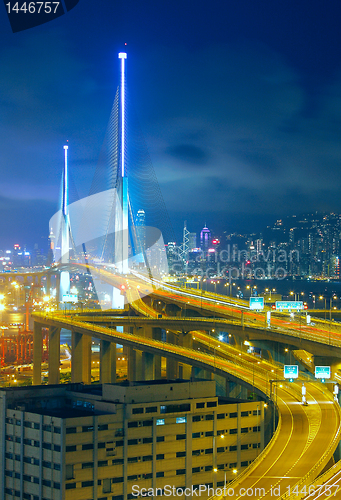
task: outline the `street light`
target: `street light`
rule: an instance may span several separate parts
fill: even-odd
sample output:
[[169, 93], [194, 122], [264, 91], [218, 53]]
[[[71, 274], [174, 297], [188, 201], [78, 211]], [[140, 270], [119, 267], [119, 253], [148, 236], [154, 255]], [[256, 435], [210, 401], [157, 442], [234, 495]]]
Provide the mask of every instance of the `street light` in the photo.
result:
[[326, 299], [327, 301], [326, 297], [325, 297], [321, 295], [319, 296], [319, 300], [323, 300], [324, 299], [325, 306], [324, 310], [325, 308], [325, 321], [326, 319]]

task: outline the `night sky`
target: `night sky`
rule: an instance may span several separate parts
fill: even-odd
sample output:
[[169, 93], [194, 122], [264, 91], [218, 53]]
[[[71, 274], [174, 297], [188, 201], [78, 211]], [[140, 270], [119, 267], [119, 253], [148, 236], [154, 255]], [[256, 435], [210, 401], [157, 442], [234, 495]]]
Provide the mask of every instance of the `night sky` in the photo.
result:
[[223, 231], [258, 231], [282, 216], [316, 210], [341, 212], [341, 29], [341, 7], [338, 1], [210, 0], [205, 1], [175, 0], [82, 0], [67, 14], [47, 24], [13, 34], [3, 5], [0, 19], [0, 135], [1, 167], [0, 196], [0, 250], [14, 244], [43, 245], [48, 233], [48, 221], [58, 208], [64, 144], [68, 138], [70, 165], [79, 195], [87, 195], [103, 141], [119, 77], [118, 51], [128, 51], [127, 76], [130, 99], [136, 112], [175, 232], [179, 236], [185, 218], [191, 231], [199, 231], [205, 223], [217, 236]]

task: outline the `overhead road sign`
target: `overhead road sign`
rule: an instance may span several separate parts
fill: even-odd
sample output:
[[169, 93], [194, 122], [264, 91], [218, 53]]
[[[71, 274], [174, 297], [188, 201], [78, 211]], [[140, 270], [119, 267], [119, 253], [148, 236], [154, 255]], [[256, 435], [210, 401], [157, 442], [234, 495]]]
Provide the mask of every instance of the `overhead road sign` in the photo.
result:
[[298, 372], [299, 374], [298, 365], [284, 365], [284, 378], [287, 379], [291, 379], [298, 378]]
[[264, 308], [264, 297], [250, 297], [249, 302], [249, 308], [253, 310], [263, 310]]
[[283, 311], [281, 310], [299, 311], [304, 309], [304, 305], [302, 301], [276, 301], [276, 310]]
[[315, 378], [320, 379], [330, 379], [331, 375], [331, 370], [330, 366], [315, 366]]

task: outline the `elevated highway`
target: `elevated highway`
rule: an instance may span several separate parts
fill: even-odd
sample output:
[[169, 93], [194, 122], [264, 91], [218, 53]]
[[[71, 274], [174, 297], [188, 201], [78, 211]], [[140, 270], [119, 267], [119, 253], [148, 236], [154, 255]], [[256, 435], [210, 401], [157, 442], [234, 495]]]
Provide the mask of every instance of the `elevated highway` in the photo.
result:
[[[263, 452], [229, 487], [234, 488], [235, 494], [228, 498], [241, 498], [241, 488], [263, 488], [261, 498], [279, 498], [288, 491], [288, 486], [292, 489], [297, 485], [309, 484], [321, 471], [328, 462], [339, 441], [340, 435], [340, 408], [333, 400], [332, 396], [323, 384], [307, 382], [308, 407], [300, 405], [301, 395], [301, 387], [299, 383], [272, 383], [275, 387], [275, 398], [279, 413], [279, 425], [271, 442]], [[253, 385], [266, 396], [270, 397], [270, 380], [282, 379], [282, 370], [277, 366], [265, 361], [257, 363], [251, 361], [251, 356], [231, 356], [234, 360], [224, 358], [224, 352], [214, 355], [191, 349], [128, 333], [122, 333], [106, 326], [96, 325], [82, 321], [79, 317], [66, 317], [61, 314], [53, 314], [33, 313], [35, 321], [50, 327], [68, 328], [77, 333], [131, 346], [161, 356], [172, 357], [185, 363], [211, 370], [220, 375], [231, 375]], [[279, 495], [274, 494], [274, 487]]]

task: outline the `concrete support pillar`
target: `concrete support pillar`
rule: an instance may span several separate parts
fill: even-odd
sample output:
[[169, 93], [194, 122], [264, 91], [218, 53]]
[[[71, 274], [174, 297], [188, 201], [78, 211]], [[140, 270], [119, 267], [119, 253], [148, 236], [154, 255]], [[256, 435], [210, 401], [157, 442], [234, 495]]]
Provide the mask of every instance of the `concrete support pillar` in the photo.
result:
[[[183, 346], [184, 347], [192, 349], [193, 347], [193, 337], [192, 332], [187, 332], [189, 333], [181, 333], [179, 336], [179, 344]], [[186, 380], [191, 378], [192, 374], [192, 366], [184, 363], [182, 365], [182, 371], [181, 375], [179, 369], [179, 377]]]
[[146, 352], [142, 352], [142, 380], [154, 380], [154, 355], [151, 353]]
[[108, 341], [100, 340], [100, 383], [116, 383], [116, 344]]
[[[161, 379], [161, 356], [155, 355], [146, 352], [142, 352], [142, 380], [154, 380]], [[137, 333], [143, 337], [161, 341], [161, 328], [155, 328], [146, 326]]]
[[48, 384], [59, 384], [60, 378], [60, 373], [59, 369], [60, 365], [60, 328], [49, 326], [49, 349], [48, 372]]
[[[160, 380], [161, 378], [161, 356], [155, 355], [154, 356], [154, 380]], [[153, 328], [152, 331], [152, 339], [157, 340], [161, 341], [162, 331], [161, 333], [161, 328]]]
[[142, 352], [133, 348], [129, 348], [128, 355], [128, 380], [133, 381], [138, 381], [142, 380]]
[[58, 303], [60, 296], [60, 273], [58, 273], [55, 275], [56, 281], [56, 299], [57, 297], [58, 309], [59, 307], [59, 303]]
[[[178, 379], [178, 362], [175, 360], [168, 357], [167, 356], [166, 363], [166, 376], [168, 380]], [[168, 332], [167, 335], [167, 342], [171, 344], [176, 344], [176, 335], [172, 332]]]
[[77, 332], [72, 332], [72, 339], [71, 362], [71, 382], [83, 382], [87, 384], [91, 384], [91, 337]]
[[41, 385], [41, 374], [42, 352], [42, 331], [43, 325], [36, 322], [34, 322], [33, 339], [33, 385]]
[[48, 274], [46, 276], [46, 291], [47, 295], [50, 295], [51, 289], [51, 276], [52, 275]]

